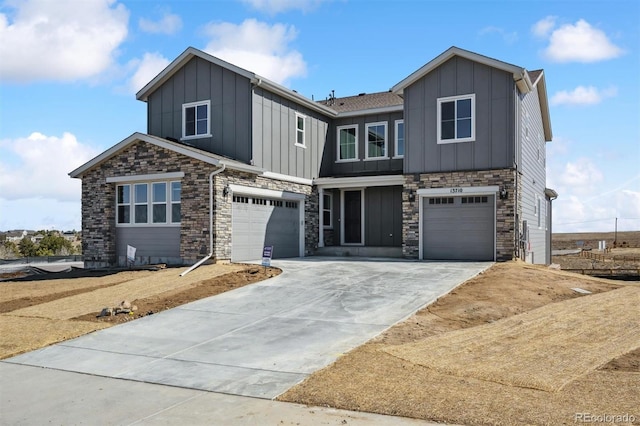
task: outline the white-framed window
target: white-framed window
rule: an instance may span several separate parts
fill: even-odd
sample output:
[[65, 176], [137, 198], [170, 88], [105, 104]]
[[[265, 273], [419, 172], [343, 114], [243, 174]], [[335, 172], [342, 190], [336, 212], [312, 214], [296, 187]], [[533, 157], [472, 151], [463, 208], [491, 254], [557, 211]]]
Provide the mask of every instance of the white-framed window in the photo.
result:
[[543, 214], [542, 209], [542, 201], [540, 196], [537, 196], [536, 200], [537, 206], [536, 208], [537, 212], [537, 224], [538, 228], [542, 228], [542, 218]]
[[295, 115], [295, 120], [296, 140], [295, 145], [301, 147], [306, 147], [305, 136], [306, 120], [306, 116], [296, 112]]
[[358, 148], [357, 144], [358, 138], [358, 126], [356, 125], [337, 126], [337, 162], [358, 161]]
[[207, 137], [211, 137], [210, 128], [210, 100], [205, 101], [194, 102], [182, 104], [182, 138], [185, 139]]
[[332, 213], [333, 209], [333, 194], [329, 192], [324, 192], [323, 195], [323, 227], [326, 229], [333, 229], [333, 220], [332, 222], [333, 217]]
[[464, 142], [475, 141], [475, 94], [469, 94], [467, 95], [447, 97], [437, 99], [437, 144]]
[[382, 159], [387, 158], [387, 122], [377, 122], [375, 123], [368, 123], [365, 125], [366, 141], [366, 159]]
[[116, 223], [120, 226], [132, 225], [137, 226], [180, 224], [181, 218], [181, 183], [177, 181], [154, 182], [116, 185]]
[[395, 120], [395, 154], [394, 158], [403, 158], [404, 156], [405, 139], [404, 126], [404, 120]]

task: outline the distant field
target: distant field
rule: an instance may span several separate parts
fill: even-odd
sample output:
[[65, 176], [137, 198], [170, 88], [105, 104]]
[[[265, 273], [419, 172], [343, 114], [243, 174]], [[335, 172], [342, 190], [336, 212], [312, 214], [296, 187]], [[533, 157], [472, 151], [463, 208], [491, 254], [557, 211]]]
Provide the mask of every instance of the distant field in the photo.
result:
[[[613, 247], [615, 236], [615, 232], [603, 232], [599, 233], [553, 233], [552, 240], [553, 249], [565, 249], [576, 248], [578, 242], [583, 242], [585, 248], [598, 248], [598, 241], [605, 240], [608, 247]], [[617, 247], [640, 248], [640, 231], [617, 232]]]

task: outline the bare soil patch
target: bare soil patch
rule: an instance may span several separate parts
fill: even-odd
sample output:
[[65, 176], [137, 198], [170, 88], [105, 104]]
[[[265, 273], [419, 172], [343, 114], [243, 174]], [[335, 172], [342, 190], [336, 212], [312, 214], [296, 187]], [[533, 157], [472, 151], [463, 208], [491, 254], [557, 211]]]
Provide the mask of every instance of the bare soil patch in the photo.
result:
[[[2, 311], [0, 315], [0, 359], [12, 356], [82, 335], [97, 330], [217, 294], [278, 275], [281, 271], [276, 268], [266, 268], [253, 265], [233, 264], [229, 265], [209, 265], [200, 267], [184, 277], [178, 277], [184, 269], [166, 269], [159, 271], [127, 271], [95, 277], [64, 278], [64, 274], [56, 275], [56, 279], [26, 281], [0, 282], [0, 307]], [[129, 300], [139, 308], [132, 315], [122, 314], [107, 317], [95, 318], [103, 308], [117, 305], [121, 300]]]
[[277, 399], [285, 401], [417, 418], [428, 420], [469, 425], [574, 424], [576, 413], [634, 414], [636, 422], [640, 422], [640, 396], [637, 390], [640, 386], [640, 350], [631, 351], [604, 366], [565, 385], [560, 391], [552, 392], [496, 383], [472, 377], [449, 375], [387, 354], [388, 349], [458, 330], [481, 326], [553, 303], [584, 296], [571, 288], [581, 288], [598, 294], [622, 287], [624, 283], [590, 277], [517, 262], [509, 262], [496, 265], [373, 340], [347, 354], [330, 366], [316, 373]]

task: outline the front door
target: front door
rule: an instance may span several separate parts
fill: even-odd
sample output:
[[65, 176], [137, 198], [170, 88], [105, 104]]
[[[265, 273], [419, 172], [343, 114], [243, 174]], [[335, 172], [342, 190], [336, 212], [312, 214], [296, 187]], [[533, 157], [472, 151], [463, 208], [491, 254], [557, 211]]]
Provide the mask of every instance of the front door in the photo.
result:
[[343, 220], [344, 227], [343, 231], [344, 233], [343, 244], [362, 244], [362, 190], [345, 190], [343, 194], [344, 211]]

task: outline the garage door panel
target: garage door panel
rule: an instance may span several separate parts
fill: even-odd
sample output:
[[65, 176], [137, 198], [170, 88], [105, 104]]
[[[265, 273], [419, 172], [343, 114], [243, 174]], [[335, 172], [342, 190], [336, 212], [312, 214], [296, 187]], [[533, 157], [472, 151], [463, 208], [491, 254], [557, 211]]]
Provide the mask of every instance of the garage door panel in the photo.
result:
[[234, 196], [232, 211], [232, 261], [244, 261], [261, 259], [263, 246], [273, 246], [273, 258], [295, 257], [299, 256], [299, 203], [290, 201], [248, 197]]
[[435, 260], [494, 260], [494, 207], [493, 196], [483, 196], [479, 197], [461, 197], [425, 198], [423, 202], [423, 224], [422, 228], [423, 258]]

